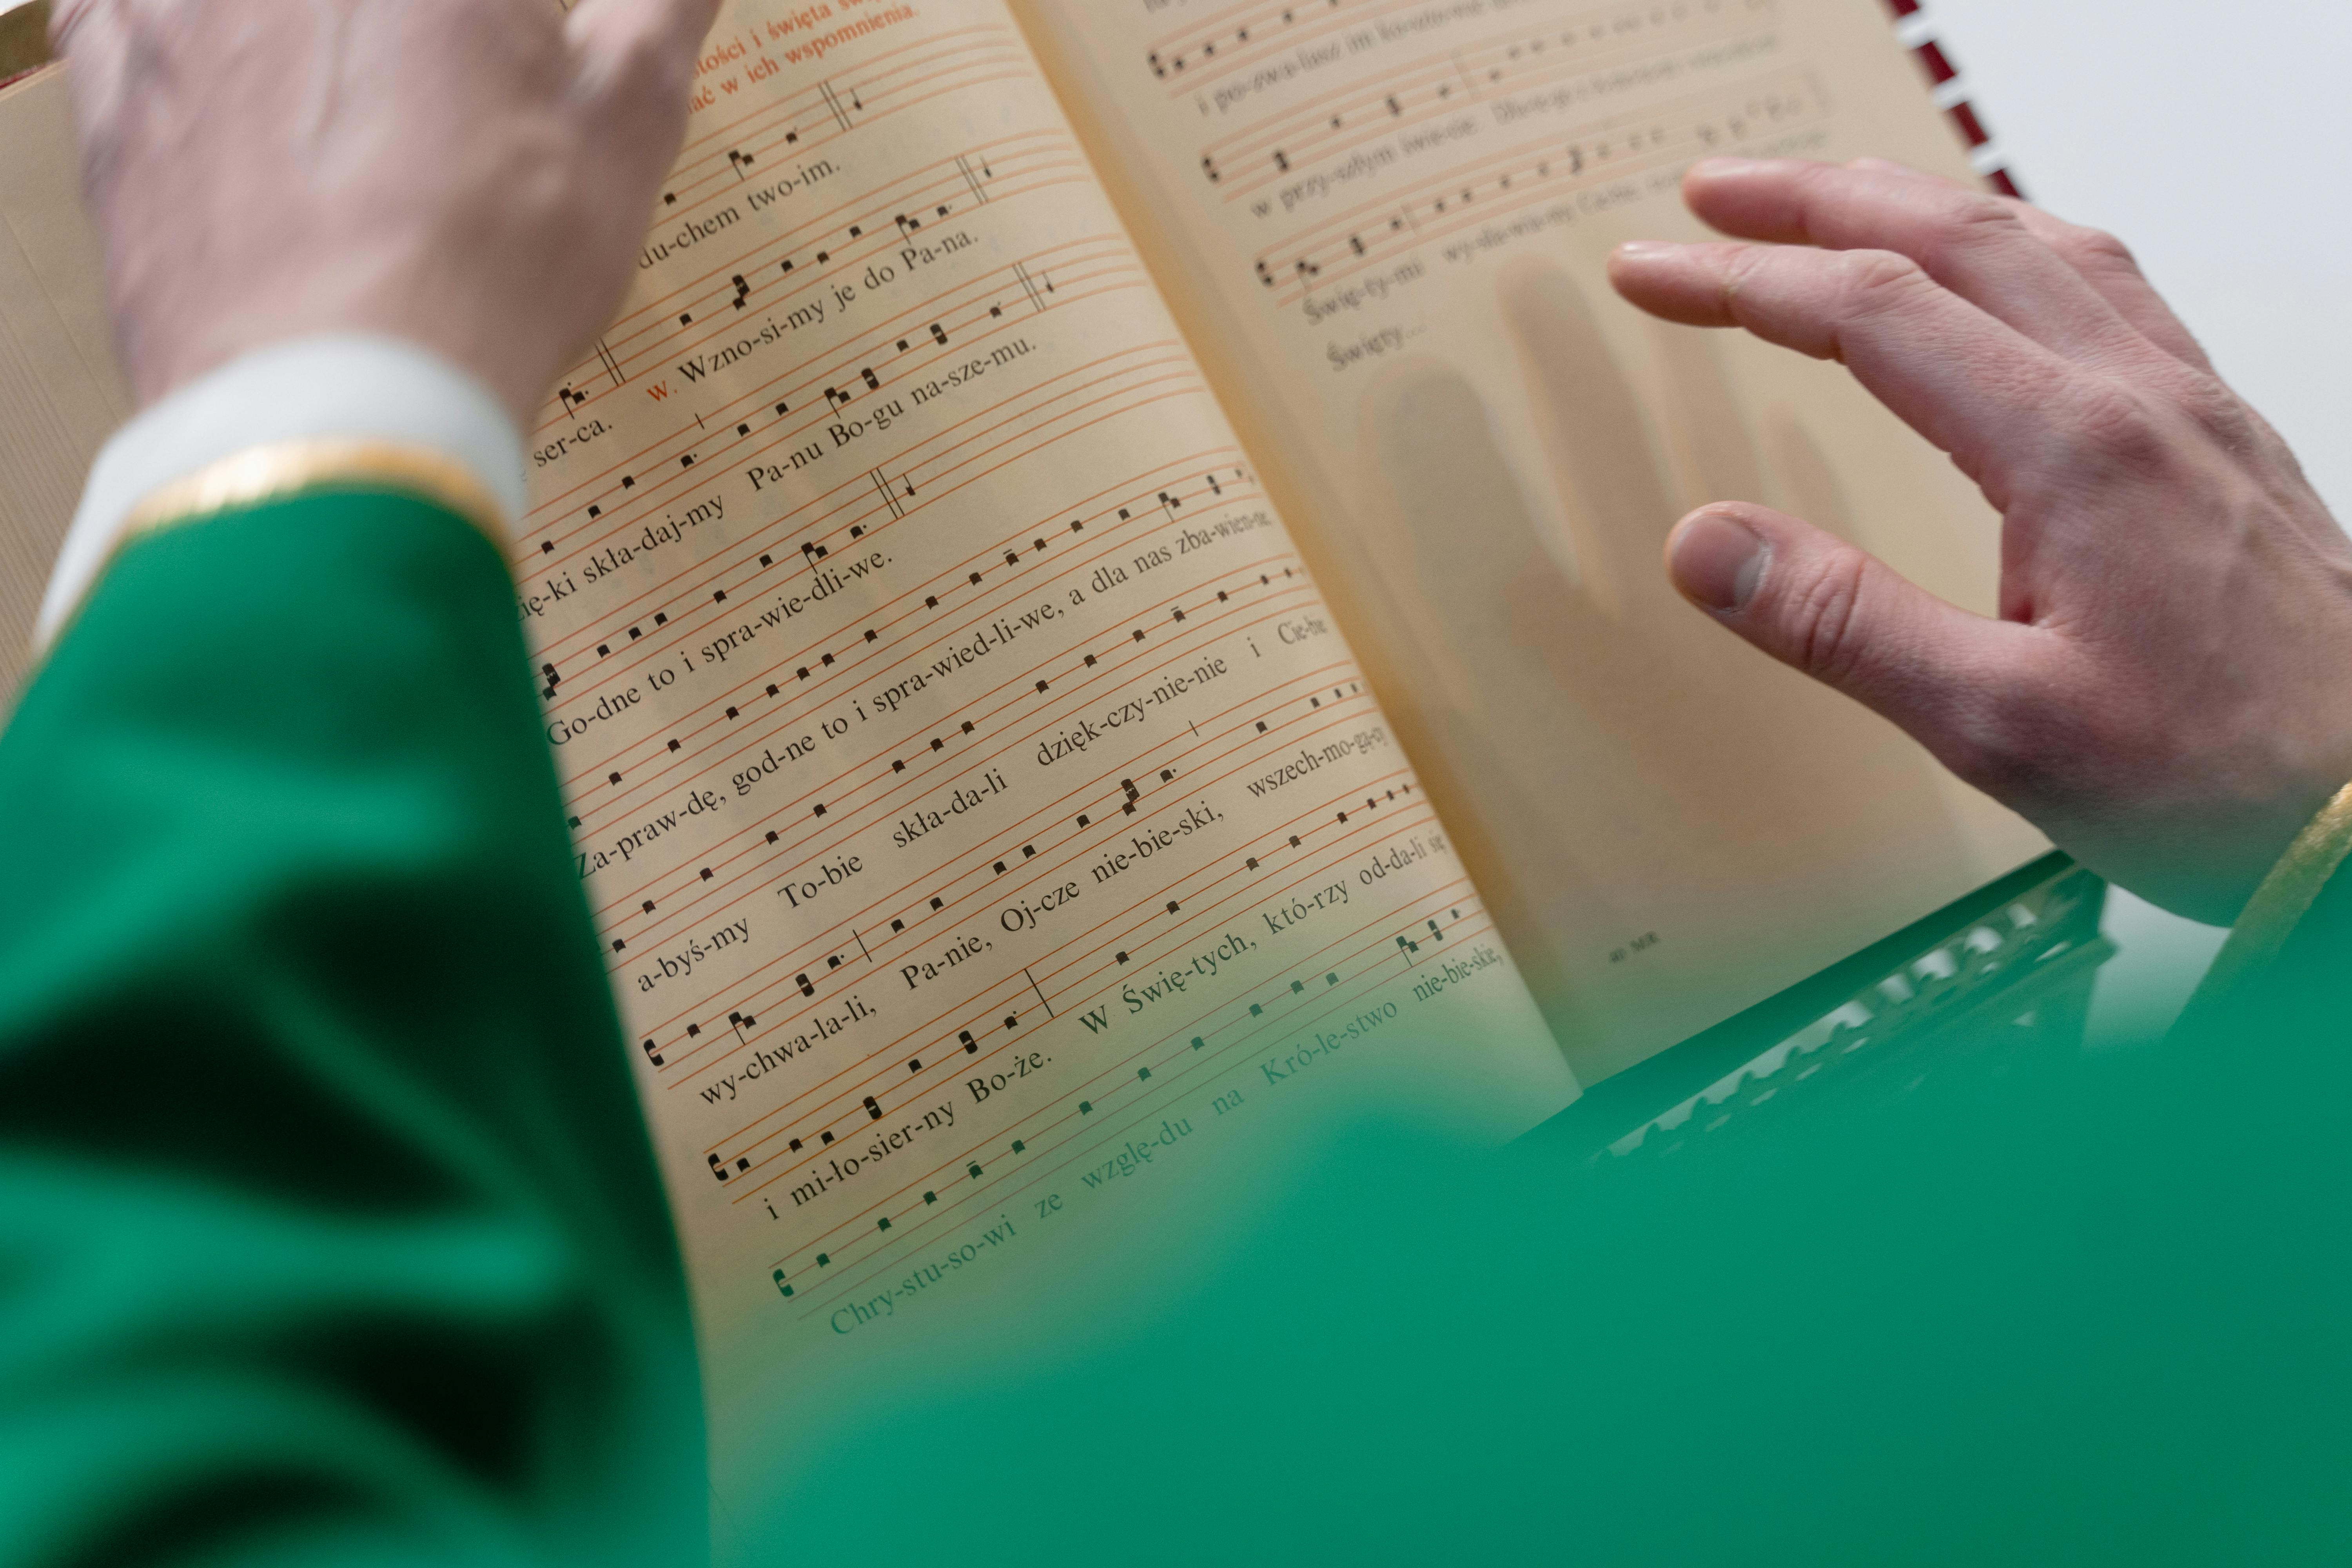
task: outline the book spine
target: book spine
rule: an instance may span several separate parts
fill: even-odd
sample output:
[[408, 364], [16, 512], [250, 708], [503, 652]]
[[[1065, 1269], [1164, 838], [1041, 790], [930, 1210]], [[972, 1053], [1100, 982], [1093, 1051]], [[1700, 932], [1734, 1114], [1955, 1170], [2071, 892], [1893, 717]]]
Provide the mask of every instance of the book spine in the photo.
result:
[[1925, 71], [1932, 97], [1954, 126], [1979, 175], [1999, 194], [2022, 199], [2023, 194], [2007, 161], [1971, 100], [1969, 86], [1948, 49], [1939, 42], [1919, 0], [1887, 0], [1899, 37]]

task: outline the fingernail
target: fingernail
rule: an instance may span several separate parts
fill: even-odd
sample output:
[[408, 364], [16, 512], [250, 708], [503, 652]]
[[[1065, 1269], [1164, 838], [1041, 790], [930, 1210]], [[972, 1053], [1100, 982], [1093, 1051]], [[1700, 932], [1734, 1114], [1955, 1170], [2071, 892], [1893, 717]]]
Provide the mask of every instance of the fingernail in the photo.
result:
[[1650, 259], [1679, 250], [1682, 247], [1674, 242], [1644, 239], [1623, 242], [1617, 247], [1615, 253], [1619, 258], [1634, 260]]
[[1675, 531], [1669, 546], [1670, 571], [1678, 589], [1695, 601], [1719, 613], [1737, 613], [1751, 602], [1770, 560], [1770, 546], [1761, 536], [1731, 517], [1717, 511], [1701, 511], [1685, 520]]
[[1702, 160], [1692, 166], [1691, 173], [1706, 176], [1722, 176], [1741, 174], [1764, 167], [1767, 161], [1736, 156], [1717, 156]]

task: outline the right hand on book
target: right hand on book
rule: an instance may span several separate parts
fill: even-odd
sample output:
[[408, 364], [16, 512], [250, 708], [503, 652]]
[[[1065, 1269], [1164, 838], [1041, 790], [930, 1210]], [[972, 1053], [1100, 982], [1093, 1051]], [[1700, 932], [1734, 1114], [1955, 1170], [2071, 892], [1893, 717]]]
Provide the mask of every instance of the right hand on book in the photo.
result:
[[247, 351], [287, 338], [328, 331], [381, 332], [421, 344], [477, 374], [529, 430], [539, 401], [618, 308], [661, 181], [678, 150], [697, 52], [719, 0], [584, 0], [565, 13], [545, 0], [326, 0], [257, 7], [240, 0], [60, 0], [52, 31], [69, 68], [89, 205], [103, 238], [116, 340], [134, 394], [143, 405]]
[[1634, 304], [1675, 322], [1744, 328], [1769, 342], [1841, 362], [1896, 414], [1950, 455], [2004, 516], [2000, 619], [1983, 619], [1928, 595], [1864, 552], [1804, 522], [1751, 503], [1727, 500], [1685, 518], [1667, 543], [1669, 571], [1684, 595], [1754, 646], [1866, 704], [1909, 732], [1960, 776], [2031, 819], [2063, 848], [2125, 887], [2195, 919], [2229, 921], [2306, 822], [2352, 775], [2352, 548], [2277, 434], [2226, 386], [2117, 240], [2015, 203], [1886, 163], [1716, 160], [1692, 169], [1684, 194], [1698, 216], [1748, 243], [1628, 245], [1612, 258], [1612, 281]]

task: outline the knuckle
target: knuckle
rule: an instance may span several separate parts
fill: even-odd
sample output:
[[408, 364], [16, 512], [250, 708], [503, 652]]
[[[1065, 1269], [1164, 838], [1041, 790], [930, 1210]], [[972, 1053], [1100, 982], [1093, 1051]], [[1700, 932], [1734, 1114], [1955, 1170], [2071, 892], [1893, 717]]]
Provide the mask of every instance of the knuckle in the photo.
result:
[[1985, 245], [2012, 244], [2027, 233], [2021, 219], [2010, 205], [1991, 195], [1963, 195], [1945, 205], [1928, 228], [1931, 244], [1939, 251], [1957, 251]]
[[1787, 602], [1783, 618], [1791, 661], [1807, 673], [1833, 686], [1843, 684], [1853, 673], [1864, 652], [1858, 629], [1867, 567], [1860, 552], [1849, 550], [1831, 553], [1801, 582]]
[[1922, 267], [1911, 258], [1891, 251], [1861, 250], [1846, 253], [1843, 259], [1840, 294], [1841, 314], [1850, 321], [1913, 308], [1926, 292], [1937, 287]]
[[2029, 231], [2009, 205], [1995, 197], [1954, 192], [1942, 196], [1922, 224], [1911, 251], [1929, 274], [1946, 277], [1972, 259], [1981, 267], [1990, 253], [1995, 254], [2021, 241]]
[[2103, 230], [2071, 226], [2058, 237], [2057, 246], [2063, 257], [2081, 270], [2093, 273], [2120, 273], [2137, 276], [2140, 270], [2135, 255], [2122, 239]]
[[2227, 449], [2242, 450], [2252, 447], [2264, 431], [2254, 415], [2236, 395], [2215, 375], [2199, 369], [2184, 366], [2170, 377], [2168, 398], [2182, 414]]
[[2124, 385], [2103, 379], [2088, 378], [2079, 381], [2061, 397], [2049, 426], [2058, 440], [2070, 449], [2096, 460], [2110, 469], [2137, 469], [2152, 466], [2163, 458], [2168, 446], [2162, 421], [2141, 396]]

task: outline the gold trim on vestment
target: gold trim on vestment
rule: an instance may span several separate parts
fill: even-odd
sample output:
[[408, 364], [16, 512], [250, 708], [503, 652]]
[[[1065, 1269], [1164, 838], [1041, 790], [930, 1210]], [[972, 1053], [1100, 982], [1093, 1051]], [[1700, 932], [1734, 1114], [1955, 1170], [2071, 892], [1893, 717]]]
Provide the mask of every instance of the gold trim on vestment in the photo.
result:
[[107, 548], [105, 556], [47, 639], [37, 642], [21, 684], [29, 687], [127, 547], [151, 534], [245, 509], [312, 494], [339, 491], [402, 493], [454, 513], [484, 534], [505, 563], [509, 546], [501, 505], [468, 467], [434, 448], [386, 441], [321, 438], [249, 447], [153, 491], [129, 512]]
[[456, 513], [482, 531], [506, 555], [502, 508], [467, 466], [433, 448], [383, 441], [318, 439], [281, 443], [248, 449], [214, 463], [151, 494], [131, 510], [109, 558], [144, 533], [320, 490], [389, 490], [404, 492]]
[[2346, 785], [2312, 819], [2259, 886], [2184, 1012], [2179, 1027], [2189, 1029], [2219, 1021], [2226, 997], [2269, 968], [2326, 885], [2352, 854], [2352, 784]]

